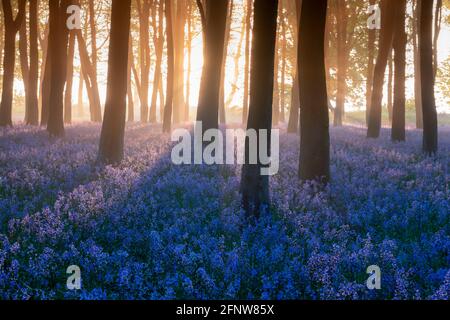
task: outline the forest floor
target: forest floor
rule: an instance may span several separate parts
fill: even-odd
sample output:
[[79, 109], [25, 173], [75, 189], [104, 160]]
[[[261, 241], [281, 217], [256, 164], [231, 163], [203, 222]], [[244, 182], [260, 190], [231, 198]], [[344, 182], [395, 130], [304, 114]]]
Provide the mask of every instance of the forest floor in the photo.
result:
[[[282, 134], [280, 150], [280, 173], [271, 178], [272, 208], [255, 223], [247, 223], [241, 209], [239, 192], [240, 166], [176, 166], [171, 163], [171, 137], [161, 134], [161, 127], [136, 124], [127, 126], [125, 160], [119, 167], [103, 167], [95, 164], [100, 126], [91, 124], [78, 124], [67, 128], [66, 139], [51, 141], [44, 130], [22, 126], [0, 132], [0, 298], [30, 299], [76, 298], [89, 299], [159, 299], [182, 298], [209, 299], [408, 299], [449, 299], [450, 285], [450, 128], [440, 129], [440, 150], [437, 156], [428, 159], [421, 152], [421, 132], [408, 130], [406, 143], [392, 143], [389, 138], [389, 130], [383, 130], [380, 140], [367, 140], [364, 129], [349, 126], [332, 129], [332, 181], [326, 189], [319, 190], [313, 184], [302, 184], [297, 180], [299, 136]], [[70, 291], [66, 289], [66, 270], [71, 264], [81, 267], [82, 290]], [[369, 291], [366, 286], [367, 267], [377, 265], [382, 269], [381, 290]]]

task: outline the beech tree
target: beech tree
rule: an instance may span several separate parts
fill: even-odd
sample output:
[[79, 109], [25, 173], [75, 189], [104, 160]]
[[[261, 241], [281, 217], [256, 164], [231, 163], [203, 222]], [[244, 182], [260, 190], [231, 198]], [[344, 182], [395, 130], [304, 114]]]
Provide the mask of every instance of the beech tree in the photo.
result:
[[[251, 61], [250, 104], [247, 128], [257, 130], [264, 129], [268, 131], [266, 145], [270, 147], [272, 120], [272, 103], [273, 97], [276, 33], [278, 0], [254, 0], [254, 22]], [[258, 132], [258, 147], [254, 148], [258, 153], [258, 164], [249, 164], [249, 161], [243, 166], [241, 184], [242, 201], [244, 209], [248, 215], [258, 217], [263, 206], [269, 205], [269, 177], [262, 175], [260, 171], [262, 167], [259, 157], [259, 146], [261, 137]], [[247, 138], [245, 150], [246, 152], [245, 158], [249, 160], [249, 141]]]
[[223, 56], [225, 39], [226, 19], [227, 17], [229, 0], [207, 0], [204, 25], [204, 36], [205, 40], [204, 47], [204, 63], [201, 80], [197, 116], [197, 121], [203, 122], [203, 131], [214, 128], [218, 128], [220, 84], [221, 80], [221, 73]]
[[437, 117], [434, 89], [434, 85], [435, 81], [434, 77], [433, 58], [433, 1], [424, 0], [420, 0], [420, 25], [419, 40], [420, 62], [422, 110], [423, 114], [423, 151], [428, 154], [435, 154], [438, 150], [438, 140]]
[[127, 70], [131, 8], [131, 0], [112, 0], [110, 40], [108, 64], [108, 68], [107, 91], [105, 107], [104, 120], [101, 133], [98, 159], [103, 163], [108, 164], [115, 164], [119, 162], [123, 159], [124, 136], [126, 115], [127, 77]]
[[391, 138], [395, 141], [405, 141], [406, 136], [405, 129], [405, 106], [406, 102], [405, 93], [406, 69], [406, 52], [407, 38], [405, 30], [406, 10], [406, 0], [396, 0], [397, 5], [395, 15], [395, 24], [396, 22], [393, 45], [395, 54], [394, 61], [395, 66], [394, 87], [394, 96], [392, 116], [392, 131]]
[[15, 39], [24, 19], [26, 6], [26, 0], [19, 0], [18, 7], [18, 13], [14, 19], [11, 0], [2, 0], [4, 24], [4, 45], [3, 68], [2, 96], [0, 106], [0, 126], [12, 126], [12, 111], [13, 89], [14, 82], [15, 52]]
[[67, 60], [68, 34], [68, 29], [66, 25], [67, 17], [67, 8], [71, 1], [69, 0], [49, 0], [49, 49], [52, 53], [51, 58], [51, 73], [49, 98], [47, 130], [51, 136], [60, 137], [64, 136], [64, 121], [63, 117], [64, 111], [64, 89], [66, 82], [67, 67], [66, 66]]
[[301, 113], [300, 117], [301, 122], [300, 162], [299, 166], [300, 180], [312, 180], [319, 179], [326, 183], [330, 177], [330, 146], [328, 101], [325, 64], [325, 30], [327, 14], [327, 0], [319, 0], [315, 1], [302, 1], [302, 7], [298, 45], [299, 77]]
[[381, 114], [382, 110], [381, 108], [383, 96], [383, 87], [385, 76], [385, 72], [390, 52], [392, 47], [395, 12], [396, 1], [382, 0], [381, 3], [381, 27], [379, 39], [379, 50], [377, 60], [374, 71], [373, 86], [370, 107], [367, 136], [370, 138], [379, 138], [381, 127]]
[[174, 49], [173, 27], [172, 12], [172, 7], [171, 0], [165, 0], [165, 11], [167, 30], [166, 29], [167, 37], [167, 62], [168, 68], [167, 75], [166, 96], [166, 100], [164, 109], [163, 126], [163, 132], [170, 133], [172, 128], [173, 108], [174, 81], [175, 64]]

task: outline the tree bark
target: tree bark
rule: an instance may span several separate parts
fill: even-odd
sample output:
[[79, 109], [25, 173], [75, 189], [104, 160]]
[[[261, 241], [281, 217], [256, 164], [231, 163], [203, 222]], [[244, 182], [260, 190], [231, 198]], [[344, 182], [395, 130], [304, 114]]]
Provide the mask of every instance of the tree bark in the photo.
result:
[[167, 63], [168, 67], [167, 76], [166, 97], [166, 101], [164, 109], [163, 128], [163, 133], [170, 133], [172, 129], [173, 104], [174, 82], [175, 63], [174, 58], [174, 43], [173, 30], [172, 11], [172, 7], [171, 0], [165, 0], [165, 8], [167, 41]]
[[206, 19], [205, 42], [205, 55], [203, 68], [200, 87], [199, 100], [197, 114], [197, 121], [202, 122], [204, 132], [209, 129], [218, 128], [219, 102], [221, 74], [224, 46], [226, 24], [226, 20], [228, 9], [229, 0], [208, 0], [207, 5], [208, 7]]
[[0, 105], [0, 126], [12, 126], [12, 110], [13, 92], [14, 78], [15, 56], [15, 37], [21, 26], [25, 15], [25, 8], [26, 0], [19, 0], [19, 9], [16, 18], [14, 19], [10, 0], [2, 0], [4, 23], [5, 37], [3, 63], [2, 97]]
[[141, 0], [136, 1], [138, 5], [140, 32], [140, 41], [139, 45], [140, 49], [140, 90], [139, 94], [140, 100], [140, 120], [144, 123], [148, 122], [149, 116], [149, 108], [148, 101], [150, 66], [150, 53], [149, 30], [150, 4], [150, 0], [143, 0], [143, 5], [141, 5]]
[[246, 140], [245, 154], [246, 162], [242, 168], [241, 190], [243, 207], [248, 216], [252, 216], [259, 217], [262, 209], [270, 204], [269, 190], [269, 176], [260, 174], [263, 167], [259, 154], [259, 147], [261, 138], [259, 130], [267, 130], [267, 135], [266, 146], [271, 146], [272, 108], [276, 37], [276, 32], [278, 4], [278, 0], [255, 0], [254, 5], [254, 23], [252, 49], [251, 64], [251, 75], [250, 104], [247, 128], [258, 131], [258, 147], [252, 149], [258, 150], [257, 164], [249, 164], [249, 139]]
[[102, 122], [101, 105], [100, 98], [97, 79], [96, 73], [94, 65], [90, 60], [89, 55], [87, 50], [87, 46], [83, 36], [81, 30], [74, 30], [77, 37], [77, 39], [80, 57], [81, 67], [83, 73], [84, 83], [85, 81], [90, 107], [91, 121], [96, 122]]
[[64, 100], [64, 123], [69, 124], [72, 122], [72, 100], [73, 84], [74, 66], [73, 62], [75, 51], [75, 35], [72, 30], [69, 34], [68, 54], [67, 59], [67, 71], [66, 84]]
[[174, 22], [174, 36], [175, 44], [174, 48], [175, 52], [174, 65], [175, 63], [174, 82], [174, 89], [173, 106], [174, 110], [173, 115], [173, 122], [178, 125], [184, 118], [185, 105], [184, 88], [184, 60], [185, 38], [186, 10], [186, 0], [177, 0], [176, 5], [176, 18]]
[[[374, 74], [374, 65], [375, 47], [376, 33], [376, 29], [368, 29], [368, 64], [367, 71], [366, 94], [366, 123], [368, 127], [370, 112], [370, 107], [372, 95], [373, 80]], [[376, 0], [370, 0], [369, 5], [375, 5]]]
[[34, 1], [30, 1], [29, 8], [29, 26], [30, 34], [29, 38], [30, 44], [30, 61], [28, 77], [28, 93], [26, 99], [26, 113], [25, 122], [29, 125], [39, 125], [38, 94], [39, 68], [38, 32], [38, 10], [39, 0]]
[[394, 99], [392, 117], [392, 132], [391, 137], [393, 141], [405, 141], [406, 137], [405, 128], [405, 105], [406, 101], [405, 96], [406, 66], [406, 53], [407, 37], [405, 29], [406, 11], [406, 0], [396, 0], [397, 4], [396, 17], [396, 25], [393, 45], [395, 54], [394, 62], [395, 66], [394, 93]]
[[245, 39], [245, 55], [244, 78], [244, 88], [243, 109], [242, 122], [246, 124], [248, 117], [249, 93], [249, 87], [250, 65], [250, 44], [251, 28], [252, 6], [253, 0], [247, 0], [246, 11], [246, 27], [245, 34], [246, 32]]
[[233, 0], [230, 0], [230, 3], [228, 11], [227, 18], [225, 33], [225, 40], [223, 56], [222, 62], [221, 73], [221, 78], [219, 98], [219, 124], [226, 124], [226, 113], [225, 92], [225, 88], [226, 68], [227, 58], [230, 39], [230, 36], [233, 11]]
[[416, 124], [416, 129], [423, 129], [422, 108], [421, 86], [420, 65], [420, 54], [418, 44], [418, 39], [420, 27], [420, 0], [414, 0], [413, 5], [413, 35], [414, 73], [414, 84], [415, 102]]
[[374, 71], [374, 77], [372, 93], [368, 128], [367, 137], [372, 138], [379, 138], [381, 127], [381, 116], [382, 110], [381, 108], [383, 96], [383, 87], [388, 57], [392, 47], [393, 36], [394, 14], [395, 2], [388, 0], [382, 0], [381, 5], [381, 27], [379, 45], [379, 50], [377, 60]]
[[388, 70], [388, 75], [387, 94], [388, 92], [387, 99], [387, 108], [389, 120], [392, 124], [392, 120], [393, 100], [393, 79], [394, 73], [393, 58], [393, 54], [392, 49], [389, 54], [388, 62], [388, 66], [389, 72]]
[[133, 54], [133, 50], [132, 37], [130, 32], [129, 41], [128, 54], [127, 75], [127, 99], [128, 105], [127, 103], [128, 117], [128, 122], [133, 122], [134, 120], [134, 102], [133, 98], [132, 79], [132, 67], [134, 59]]
[[420, 57], [421, 77], [422, 99], [423, 125], [424, 125], [423, 136], [423, 151], [427, 154], [431, 155], [437, 153], [438, 149], [438, 140], [437, 117], [434, 89], [433, 51], [433, 38], [432, 34], [433, 24], [433, 1], [419, 0], [421, 2], [420, 17], [420, 24], [419, 43]]
[[69, 0], [49, 0], [49, 11], [50, 9], [49, 22], [50, 29], [49, 38], [49, 49], [52, 53], [51, 66], [51, 79], [49, 107], [47, 130], [52, 137], [60, 137], [64, 136], [64, 120], [63, 116], [64, 112], [64, 88], [66, 83], [67, 65], [68, 28], [66, 28], [67, 8], [70, 2]]
[[131, 0], [112, 0], [112, 6], [110, 40], [108, 67], [107, 94], [106, 98], [104, 120], [101, 133], [98, 158], [102, 163], [109, 164], [116, 164], [122, 161], [124, 153], [124, 141], [126, 114], [127, 79], [129, 38], [130, 30]]
[[299, 41], [299, 51], [298, 55], [299, 65], [299, 71], [301, 115], [301, 129], [300, 158], [299, 171], [301, 180], [313, 180], [318, 179], [324, 182], [328, 182], [330, 178], [330, 152], [329, 119], [325, 63], [325, 31], [327, 12], [327, 0], [318, 0], [314, 1], [303, 1], [300, 24]]
[[[157, 123], [157, 102], [159, 87], [162, 82], [161, 72], [161, 68], [163, 56], [164, 42], [164, 10], [163, 1], [160, 1], [158, 8], [159, 24], [157, 24], [155, 19], [153, 19], [153, 26], [154, 34], [153, 38], [155, 49], [156, 58], [155, 71], [154, 75], [152, 92], [150, 114], [150, 123]], [[160, 101], [160, 109], [162, 109], [162, 103], [164, 102]]]
[[[289, 119], [288, 128], [288, 133], [299, 133], [299, 125], [300, 103], [299, 90], [298, 67], [298, 61], [296, 61], [295, 69], [295, 75], [293, 81], [292, 91], [291, 98], [291, 103]], [[296, 6], [296, 31], [295, 35], [296, 39], [295, 44], [298, 48], [298, 39], [300, 18], [301, 14], [302, 0], [295, 0]]]

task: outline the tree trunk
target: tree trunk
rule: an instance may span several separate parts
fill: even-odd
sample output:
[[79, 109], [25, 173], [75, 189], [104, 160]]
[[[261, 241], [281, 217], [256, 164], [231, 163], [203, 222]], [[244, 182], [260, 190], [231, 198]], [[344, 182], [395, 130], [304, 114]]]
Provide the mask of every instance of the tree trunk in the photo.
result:
[[94, 65], [90, 60], [89, 55], [87, 50], [87, 46], [83, 36], [81, 30], [74, 30], [77, 37], [78, 46], [79, 50], [81, 66], [88, 96], [90, 108], [91, 121], [96, 122], [102, 122], [101, 105], [100, 98], [97, 79], [96, 73]]
[[347, 73], [348, 55], [349, 51], [347, 47], [347, 38], [349, 13], [347, 10], [345, 1], [341, 1], [336, 4], [337, 36], [337, 82], [336, 105], [334, 116], [334, 126], [343, 126], [343, 119], [345, 112], [345, 100], [347, 88], [346, 83]]
[[254, 9], [254, 24], [251, 63], [251, 75], [250, 104], [247, 129], [257, 130], [258, 134], [258, 146], [251, 149], [258, 150], [257, 164], [250, 164], [248, 160], [250, 159], [249, 148], [249, 139], [246, 140], [245, 155], [246, 163], [243, 167], [242, 171], [241, 188], [243, 208], [249, 216], [259, 217], [262, 209], [270, 204], [269, 189], [269, 176], [260, 174], [263, 167], [259, 154], [259, 150], [260, 140], [264, 138], [260, 136], [259, 130], [267, 130], [266, 141], [266, 146], [271, 146], [272, 108], [275, 55], [277, 20], [278, 0], [255, 0]]
[[280, 91], [281, 93], [280, 102], [280, 120], [283, 124], [285, 121], [285, 110], [286, 106], [285, 104], [286, 98], [285, 100], [286, 94], [286, 79], [287, 57], [287, 42], [286, 38], [287, 34], [286, 29], [287, 29], [286, 14], [284, 8], [284, 1], [280, 0], [281, 4], [281, 10], [280, 14], [281, 24], [281, 75]]
[[73, 83], [74, 67], [73, 62], [75, 51], [75, 34], [71, 31], [69, 34], [68, 57], [67, 58], [67, 71], [66, 84], [64, 102], [64, 123], [69, 124], [72, 122], [72, 99]]
[[134, 103], [133, 96], [132, 81], [131, 76], [132, 78], [132, 72], [131, 72], [134, 59], [133, 54], [133, 52], [132, 37], [130, 32], [129, 42], [128, 53], [127, 75], [127, 99], [128, 119], [129, 123], [134, 121]]
[[230, 36], [233, 11], [233, 0], [231, 0], [230, 3], [227, 18], [225, 33], [225, 39], [223, 57], [222, 61], [221, 74], [221, 78], [219, 98], [219, 120], [220, 124], [226, 124], [226, 113], [225, 92], [225, 88], [226, 68], [227, 58], [230, 39]]
[[[279, 78], [279, 62], [280, 58], [279, 51], [279, 27], [277, 27], [277, 32], [275, 50], [275, 55], [274, 60], [275, 58], [274, 71], [274, 81], [273, 92], [274, 90], [273, 97], [273, 104], [272, 109], [273, 107], [272, 116], [272, 125], [276, 127], [279, 123], [280, 119], [280, 101]], [[280, 1], [278, 11], [282, 11], [281, 3]]]
[[149, 117], [148, 95], [149, 87], [150, 63], [150, 53], [149, 30], [150, 4], [150, 0], [143, 0], [143, 5], [141, 5], [141, 0], [137, 0], [139, 16], [140, 36], [140, 41], [139, 45], [140, 49], [140, 90], [139, 94], [140, 100], [140, 117], [141, 122], [146, 123]]
[[78, 87], [78, 96], [77, 103], [78, 115], [80, 118], [84, 117], [83, 95], [83, 84], [84, 82], [83, 73], [80, 66], [79, 82]]
[[205, 132], [209, 129], [218, 128], [219, 104], [221, 73], [225, 38], [226, 20], [228, 9], [229, 0], [208, 0], [207, 20], [205, 34], [205, 56], [200, 87], [199, 100], [197, 114], [197, 121], [201, 121]]
[[381, 5], [381, 27], [379, 45], [379, 50], [377, 60], [374, 71], [374, 77], [370, 109], [368, 131], [367, 136], [370, 138], [379, 138], [381, 127], [381, 116], [382, 110], [381, 108], [383, 96], [383, 87], [388, 57], [392, 47], [393, 36], [394, 14], [395, 2], [388, 0], [382, 0]]
[[15, 56], [15, 37], [21, 26], [25, 15], [25, 8], [26, 0], [19, 0], [19, 9], [16, 18], [14, 19], [10, 0], [2, 0], [4, 20], [5, 40], [4, 46], [3, 67], [2, 98], [0, 105], [0, 126], [12, 126], [12, 108], [13, 92], [14, 78]]
[[41, 81], [40, 79], [41, 86], [40, 90], [41, 112], [41, 119], [40, 126], [46, 126], [48, 122], [48, 117], [50, 100], [51, 74], [51, 52], [48, 47], [49, 47], [49, 23], [47, 23], [45, 35], [44, 39], [42, 42], [43, 59], [41, 67]]
[[173, 116], [173, 122], [178, 125], [184, 118], [185, 105], [184, 88], [184, 61], [185, 35], [186, 13], [186, 0], [177, 0], [176, 5], [176, 18], [174, 22], [174, 33], [175, 47], [174, 45], [175, 55], [174, 61], [175, 67], [174, 77]]
[[[300, 105], [299, 90], [298, 67], [298, 61], [296, 61], [295, 69], [295, 75], [293, 81], [292, 91], [291, 98], [291, 103], [289, 119], [288, 128], [288, 133], [299, 133], [299, 123]], [[295, 35], [296, 39], [295, 44], [298, 48], [298, 41], [299, 27], [301, 11], [302, 4], [302, 0], [295, 0], [296, 4], [296, 31]]]
[[192, 32], [192, 2], [188, 0], [187, 11], [188, 9], [187, 27], [188, 31], [187, 46], [188, 53], [187, 55], [188, 63], [186, 81], [186, 93], [185, 100], [186, 98], [185, 108], [185, 112], [184, 117], [185, 122], [188, 122], [190, 118], [190, 103], [191, 85], [191, 81], [192, 59], [192, 43], [193, 39]]
[[28, 47], [27, 31], [26, 14], [26, 8], [25, 10], [25, 15], [23, 21], [19, 30], [19, 59], [23, 82], [25, 95], [25, 122], [27, 122], [27, 116], [28, 116], [26, 107], [27, 103], [27, 99], [29, 95], [29, 70]]
[[172, 7], [171, 0], [165, 0], [165, 8], [167, 41], [167, 63], [168, 67], [167, 76], [166, 97], [166, 101], [164, 109], [163, 128], [163, 133], [170, 133], [172, 128], [173, 103], [174, 83], [175, 62], [174, 61], [174, 45], [173, 30], [172, 11]]
[[249, 87], [250, 65], [250, 46], [251, 28], [252, 6], [252, 0], [247, 0], [246, 11], [246, 27], [245, 34], [246, 32], [245, 39], [245, 55], [244, 78], [244, 88], [243, 109], [243, 113], [242, 122], [246, 124], [248, 116], [249, 94]]
[[395, 66], [394, 93], [394, 99], [392, 117], [392, 132], [391, 137], [393, 141], [405, 141], [406, 137], [405, 128], [405, 105], [406, 101], [405, 96], [406, 66], [406, 53], [407, 37], [405, 29], [406, 11], [406, 0], [397, 0], [396, 21], [394, 40], [394, 46], [395, 56], [394, 60]]
[[[366, 94], [366, 123], [368, 127], [370, 112], [370, 105], [372, 96], [372, 92], [374, 72], [374, 62], [376, 33], [376, 29], [368, 29], [368, 64], [367, 71]], [[375, 5], [376, 0], [370, 0], [369, 5]]]
[[393, 54], [392, 49], [389, 54], [388, 63], [388, 68], [389, 70], [388, 75], [387, 94], [388, 92], [387, 101], [387, 107], [388, 115], [390, 123], [392, 123], [392, 119], [393, 101], [393, 78], [394, 74], [393, 59]]
[[329, 119], [325, 63], [325, 30], [327, 14], [327, 0], [317, 0], [315, 1], [303, 1], [300, 24], [299, 41], [299, 51], [298, 55], [299, 65], [299, 71], [301, 115], [301, 134], [299, 171], [301, 180], [309, 180], [320, 179], [324, 182], [328, 182], [330, 177], [330, 152]]
[[128, 55], [130, 27], [131, 4], [131, 0], [112, 0], [112, 6], [110, 40], [108, 67], [107, 92], [106, 98], [104, 120], [101, 133], [98, 158], [102, 162], [108, 164], [116, 164], [122, 161], [124, 153], [124, 141], [126, 114], [126, 110]]
[[416, 124], [416, 129], [423, 129], [422, 108], [421, 86], [420, 65], [420, 54], [418, 44], [418, 39], [420, 27], [420, 0], [414, 0], [413, 7], [413, 35], [414, 73], [414, 84], [415, 102]]
[[29, 26], [30, 34], [29, 38], [30, 44], [30, 61], [28, 77], [28, 92], [26, 100], [26, 113], [25, 122], [29, 125], [39, 125], [38, 94], [39, 68], [38, 32], [38, 8], [39, 0], [35, 1], [30, 1], [29, 8]]
[[50, 12], [49, 17], [50, 32], [49, 35], [49, 50], [53, 53], [51, 61], [51, 79], [48, 122], [47, 130], [52, 137], [60, 137], [64, 136], [64, 88], [66, 83], [67, 65], [68, 28], [66, 28], [67, 10], [70, 0], [49, 0], [49, 8]]
[[[150, 123], [157, 123], [157, 102], [159, 87], [162, 82], [161, 71], [162, 60], [163, 56], [164, 42], [164, 10], [163, 1], [160, 1], [158, 8], [158, 17], [159, 23], [158, 26], [155, 19], [152, 20], [153, 25], [154, 34], [153, 38], [154, 42], [156, 58], [155, 71], [154, 75], [152, 92], [150, 114]], [[162, 102], [160, 102], [161, 110], [162, 108]]]
[[433, 25], [433, 1], [420, 0], [421, 3], [420, 16], [419, 48], [420, 52], [421, 81], [422, 95], [422, 100], [423, 122], [424, 127], [423, 134], [423, 151], [429, 155], [437, 153], [438, 147], [438, 140], [437, 117], [434, 89], [433, 53], [433, 49], [432, 45], [433, 39], [432, 33]]

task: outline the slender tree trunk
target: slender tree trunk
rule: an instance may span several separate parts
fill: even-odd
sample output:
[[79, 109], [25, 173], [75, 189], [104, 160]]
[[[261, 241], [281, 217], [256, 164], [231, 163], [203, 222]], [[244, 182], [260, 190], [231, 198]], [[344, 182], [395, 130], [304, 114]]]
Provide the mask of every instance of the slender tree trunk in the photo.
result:
[[[295, 75], [293, 81], [292, 91], [291, 98], [291, 103], [289, 119], [288, 128], [288, 133], [299, 133], [299, 125], [300, 103], [299, 90], [298, 67], [298, 59], [296, 59], [295, 71]], [[295, 31], [296, 29], [295, 35], [296, 39], [295, 42], [295, 46], [298, 47], [298, 41], [299, 27], [301, 11], [302, 4], [302, 0], [295, 0], [296, 6], [296, 26]], [[298, 49], [297, 52], [298, 55]]]
[[75, 36], [74, 32], [69, 32], [68, 58], [67, 59], [67, 71], [66, 84], [64, 102], [64, 123], [69, 124], [72, 122], [72, 101], [73, 83], [74, 67], [73, 62], [75, 51]]
[[436, 0], [434, 19], [434, 24], [433, 45], [433, 69], [434, 79], [436, 79], [438, 68], [439, 61], [438, 56], [438, 42], [441, 29], [442, 19], [442, 4], [443, 4], [442, 0]]
[[78, 98], [77, 102], [78, 108], [78, 115], [80, 118], [84, 117], [83, 95], [83, 84], [84, 82], [83, 73], [81, 70], [81, 66], [80, 69], [79, 79], [78, 92]]
[[281, 43], [281, 77], [280, 90], [281, 94], [280, 99], [280, 120], [283, 124], [285, 121], [285, 110], [286, 106], [285, 102], [286, 92], [286, 79], [287, 57], [287, 42], [286, 38], [287, 34], [286, 28], [287, 29], [286, 15], [284, 5], [284, 1], [280, 0], [281, 4], [281, 10], [280, 14], [281, 24], [281, 38], [282, 36]]
[[226, 124], [226, 113], [225, 92], [225, 88], [226, 68], [227, 58], [230, 39], [230, 36], [233, 11], [233, 0], [231, 0], [228, 11], [227, 18], [225, 33], [225, 40], [223, 56], [222, 62], [221, 73], [221, 78], [219, 98], [219, 120], [220, 124]]
[[244, 78], [244, 87], [243, 110], [243, 115], [242, 122], [246, 124], [248, 116], [249, 92], [249, 87], [250, 65], [250, 50], [251, 24], [252, 10], [252, 6], [253, 0], [247, 0], [246, 11], [246, 27], [245, 34], [246, 32], [245, 39], [245, 55]]
[[185, 112], [185, 119], [184, 117], [185, 122], [188, 122], [190, 118], [190, 103], [191, 85], [191, 81], [192, 59], [192, 6], [192, 2], [188, 1], [187, 9], [188, 7], [187, 22], [188, 35], [187, 42], [187, 51], [188, 51], [187, 55], [188, 62], [186, 80], [186, 94], [185, 99], [186, 97]]
[[197, 121], [202, 122], [204, 132], [209, 129], [218, 128], [219, 102], [221, 74], [224, 46], [226, 24], [226, 20], [228, 9], [229, 0], [208, 0], [208, 4], [206, 29], [205, 56], [200, 88], [199, 99], [197, 114]]
[[112, 0], [112, 6], [110, 40], [108, 67], [107, 93], [106, 98], [104, 120], [101, 133], [98, 157], [101, 162], [108, 164], [115, 164], [122, 161], [124, 153], [124, 141], [126, 114], [127, 79], [129, 38], [130, 30], [131, 0]]
[[[368, 29], [368, 64], [367, 71], [366, 94], [366, 123], [368, 127], [370, 112], [370, 107], [372, 96], [372, 92], [374, 72], [374, 65], [375, 47], [376, 33], [376, 29]], [[369, 4], [372, 6], [377, 2], [374, 0], [370, 0]]]
[[343, 0], [337, 3], [336, 13], [337, 21], [337, 82], [336, 105], [334, 116], [334, 126], [343, 126], [343, 119], [345, 112], [345, 100], [347, 88], [346, 83], [347, 73], [348, 55], [347, 40], [349, 13], [346, 7], [346, 4]]
[[178, 125], [184, 118], [185, 103], [184, 90], [184, 63], [185, 35], [186, 13], [186, 0], [177, 0], [176, 5], [176, 18], [174, 22], [174, 36], [175, 44], [174, 48], [175, 52], [175, 59], [174, 86], [173, 109], [174, 107], [173, 116], [173, 122]]
[[423, 148], [424, 152], [430, 155], [438, 152], [438, 140], [437, 117], [434, 89], [433, 53], [433, 49], [432, 45], [433, 39], [432, 33], [433, 25], [433, 1], [419, 0], [421, 2], [420, 17], [419, 47], [420, 53], [421, 78], [422, 98], [423, 123], [424, 127], [423, 134]]
[[388, 73], [388, 80], [387, 89], [388, 93], [387, 100], [387, 107], [388, 115], [390, 123], [392, 123], [393, 102], [393, 79], [394, 73], [393, 58], [393, 54], [392, 49], [389, 54], [388, 63], [389, 72]]
[[161, 68], [163, 56], [164, 42], [164, 10], [163, 1], [160, 1], [158, 8], [159, 21], [159, 25], [157, 25], [156, 21], [157, 20], [153, 19], [154, 41], [156, 57], [155, 71], [154, 75], [152, 92], [150, 114], [150, 123], [156, 123], [157, 119], [157, 101], [159, 88], [162, 81], [161, 72]]
[[22, 76], [24, 88], [25, 96], [25, 122], [27, 122], [28, 115], [26, 105], [27, 107], [27, 100], [29, 96], [29, 70], [28, 47], [27, 31], [26, 10], [26, 6], [25, 8], [25, 15], [23, 21], [19, 30], [19, 59]]
[[[277, 126], [279, 124], [280, 118], [280, 101], [279, 78], [279, 64], [280, 60], [279, 47], [279, 27], [277, 27], [277, 31], [275, 51], [274, 78], [274, 84], [273, 91], [274, 89], [273, 98], [272, 124], [273, 126]], [[278, 11], [280, 12], [282, 9], [281, 2], [279, 2], [279, 6]]]
[[406, 53], [407, 37], [405, 29], [406, 13], [406, 0], [397, 0], [398, 8], [396, 12], [396, 23], [394, 39], [395, 63], [394, 95], [394, 99], [392, 117], [392, 133], [391, 137], [393, 141], [405, 141], [406, 137], [405, 128], [405, 105], [406, 101], [405, 96], [406, 66]]
[[51, 82], [50, 93], [49, 110], [47, 130], [52, 137], [60, 137], [64, 136], [64, 88], [66, 83], [67, 65], [68, 28], [66, 28], [67, 8], [70, 2], [69, 0], [49, 0], [50, 20], [49, 48], [52, 52], [52, 59]]
[[166, 97], [166, 101], [164, 109], [163, 128], [163, 133], [170, 133], [172, 129], [173, 104], [174, 82], [175, 63], [174, 62], [174, 43], [173, 30], [172, 11], [172, 7], [171, 0], [166, 0], [165, 3], [166, 26], [167, 40], [167, 61], [168, 69], [167, 76]]
[[74, 30], [77, 37], [79, 52], [80, 56], [81, 68], [83, 72], [83, 76], [86, 86], [89, 102], [90, 107], [91, 121], [96, 122], [102, 122], [101, 105], [100, 98], [96, 73], [94, 65], [90, 60], [89, 55], [87, 50], [87, 46], [83, 36], [81, 30]]
[[393, 36], [394, 14], [395, 2], [388, 0], [382, 0], [381, 5], [381, 27], [379, 45], [379, 50], [377, 60], [374, 71], [374, 77], [370, 110], [368, 130], [367, 136], [370, 138], [379, 138], [381, 127], [381, 118], [382, 108], [381, 108], [383, 96], [383, 87], [388, 57], [392, 47]]
[[130, 32], [129, 42], [128, 53], [128, 62], [127, 67], [128, 65], [127, 74], [127, 98], [128, 106], [127, 104], [128, 114], [128, 121], [133, 123], [134, 119], [134, 103], [133, 96], [132, 81], [131, 76], [132, 78], [132, 71], [131, 73], [133, 61], [134, 60], [133, 53], [132, 37]]
[[0, 105], [0, 126], [12, 126], [12, 110], [13, 92], [14, 78], [15, 56], [15, 41], [16, 35], [20, 28], [24, 19], [25, 13], [25, 0], [19, 0], [19, 9], [16, 18], [14, 19], [10, 0], [2, 0], [3, 12], [4, 19], [5, 41], [4, 45], [3, 68], [2, 97]]
[[29, 125], [39, 125], [38, 94], [39, 68], [38, 34], [38, 10], [39, 0], [30, 1], [29, 8], [29, 13], [30, 17], [29, 22], [30, 35], [29, 39], [30, 43], [30, 66], [28, 76], [28, 94], [26, 100], [26, 123]]
[[139, 16], [140, 34], [140, 41], [139, 45], [140, 49], [140, 91], [139, 95], [140, 99], [140, 114], [141, 122], [146, 123], [149, 118], [148, 93], [149, 89], [150, 61], [150, 53], [149, 30], [150, 4], [150, 0], [143, 0], [143, 5], [141, 5], [141, 0], [137, 0]]
[[421, 86], [420, 65], [420, 54], [418, 44], [418, 39], [420, 27], [420, 0], [414, 0], [413, 5], [413, 37], [414, 71], [414, 82], [415, 102], [416, 124], [416, 129], [423, 129], [422, 108]]
[[50, 96], [50, 91], [51, 83], [50, 85], [51, 75], [51, 51], [48, 50], [49, 42], [49, 23], [47, 23], [44, 38], [41, 45], [43, 53], [43, 58], [41, 66], [40, 93], [41, 119], [40, 126], [46, 126], [48, 121], [48, 112]]
[[[272, 107], [274, 76], [275, 52], [276, 40], [278, 0], [255, 0], [254, 9], [254, 24], [252, 50], [251, 69], [250, 107], [247, 128], [258, 131], [258, 147], [248, 145], [250, 141], [246, 140], [245, 154], [246, 162], [242, 170], [241, 188], [243, 208], [249, 216], [259, 217], [262, 209], [270, 204], [269, 189], [269, 176], [262, 175], [261, 171], [264, 167], [259, 156], [259, 145], [266, 143], [266, 146], [271, 146]], [[254, 151], [258, 150], [257, 164], [249, 164], [250, 148]], [[266, 130], [267, 134], [265, 137], [261, 136], [259, 130]]]
[[327, 0], [318, 0], [314, 1], [303, 1], [300, 24], [299, 41], [299, 51], [298, 55], [299, 65], [300, 98], [301, 104], [301, 132], [300, 155], [299, 171], [301, 180], [311, 180], [320, 179], [324, 182], [328, 182], [330, 178], [330, 152], [329, 119], [325, 63], [325, 30], [327, 14]]

